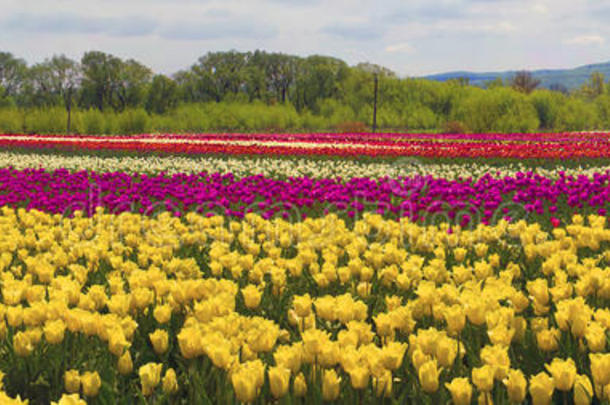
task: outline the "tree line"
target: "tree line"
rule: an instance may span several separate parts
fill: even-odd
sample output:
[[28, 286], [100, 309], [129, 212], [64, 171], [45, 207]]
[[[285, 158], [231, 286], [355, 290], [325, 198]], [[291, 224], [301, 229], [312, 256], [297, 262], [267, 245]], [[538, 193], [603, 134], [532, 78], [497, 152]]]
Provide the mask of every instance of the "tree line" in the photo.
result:
[[125, 59], [99, 51], [86, 52], [78, 62], [60, 54], [30, 66], [23, 60], [7, 52], [0, 52], [0, 132], [33, 132], [126, 133], [152, 131], [184, 132], [273, 130], [278, 131], [311, 130], [365, 131], [369, 129], [373, 119], [374, 77], [378, 78], [377, 126], [383, 130], [502, 132], [605, 129], [610, 127], [610, 89], [601, 73], [594, 73], [582, 87], [569, 92], [559, 84], [552, 89], [538, 89], [539, 83], [527, 72], [520, 72], [508, 81], [497, 80], [490, 82], [483, 88], [472, 86], [464, 79], [442, 82], [413, 78], [401, 78], [387, 68], [367, 63], [350, 66], [340, 59], [318, 55], [303, 57], [256, 50], [252, 52], [210, 52], [201, 57], [189, 68], [170, 75], [156, 74], [148, 67], [133, 59]]

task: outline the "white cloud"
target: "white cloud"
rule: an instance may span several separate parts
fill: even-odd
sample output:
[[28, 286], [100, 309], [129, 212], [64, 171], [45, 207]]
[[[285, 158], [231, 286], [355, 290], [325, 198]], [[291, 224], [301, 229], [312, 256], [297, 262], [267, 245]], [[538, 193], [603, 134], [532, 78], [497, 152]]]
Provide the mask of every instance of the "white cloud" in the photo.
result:
[[363, 0], [209, 0], [79, 0], [76, 5], [74, 0], [0, 0], [3, 6], [0, 18], [0, 50], [10, 52], [33, 63], [61, 52], [78, 60], [86, 50], [98, 49], [125, 58], [135, 58], [158, 72], [171, 73], [188, 67], [208, 51], [261, 49], [304, 56], [315, 54], [334, 56], [353, 64], [368, 62], [392, 68], [399, 74], [423, 74], [453, 70], [491, 71], [542, 68], [564, 68], [604, 61], [610, 53], [610, 27], [606, 23], [610, 15], [610, 8], [590, 0], [411, 0], [382, 0], [375, 2]]
[[542, 14], [547, 14], [550, 12], [549, 8], [545, 5], [541, 3], [536, 3], [531, 6], [531, 11], [535, 13]]
[[566, 44], [571, 45], [602, 45], [606, 42], [603, 36], [597, 35], [580, 35], [569, 39], [565, 41]]
[[385, 51], [389, 53], [410, 53], [414, 51], [414, 47], [410, 44], [405, 42], [402, 43], [392, 44], [385, 47]]

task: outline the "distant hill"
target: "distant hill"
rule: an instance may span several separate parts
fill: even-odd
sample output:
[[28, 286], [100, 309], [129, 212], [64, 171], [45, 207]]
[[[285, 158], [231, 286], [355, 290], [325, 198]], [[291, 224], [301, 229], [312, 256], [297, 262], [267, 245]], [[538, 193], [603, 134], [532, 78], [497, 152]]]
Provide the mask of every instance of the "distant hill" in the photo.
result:
[[[541, 87], [548, 88], [554, 85], [564, 86], [568, 89], [572, 89], [581, 86], [589, 77], [594, 72], [599, 72], [604, 74], [610, 80], [610, 62], [596, 64], [586, 65], [571, 69], [557, 69], [535, 70], [531, 72], [534, 77], [541, 80]], [[512, 78], [517, 71], [491, 72], [478, 73], [463, 71], [456, 71], [425, 76], [425, 78], [433, 80], [442, 81], [459, 78], [469, 78], [470, 84], [484, 87], [486, 83], [499, 77], [505, 80]]]

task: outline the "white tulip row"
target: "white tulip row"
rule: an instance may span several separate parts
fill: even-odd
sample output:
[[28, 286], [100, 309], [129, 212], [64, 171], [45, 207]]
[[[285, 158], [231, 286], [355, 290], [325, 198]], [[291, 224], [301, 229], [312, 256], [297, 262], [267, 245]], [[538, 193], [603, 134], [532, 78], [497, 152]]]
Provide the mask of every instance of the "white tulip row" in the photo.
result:
[[[0, 152], [0, 167], [13, 167], [17, 169], [38, 168], [49, 170], [64, 168], [72, 171], [91, 170], [102, 172], [115, 171], [149, 173], [186, 173], [213, 172], [232, 173], [238, 177], [259, 174], [279, 178], [307, 176], [313, 178], [329, 178], [340, 177], [344, 178], [363, 177], [371, 178], [425, 175], [449, 179], [464, 178], [478, 178], [489, 173], [495, 176], [512, 176], [516, 173], [531, 170], [522, 165], [513, 163], [500, 167], [493, 167], [479, 161], [464, 164], [448, 163], [431, 164], [416, 158], [404, 158], [391, 161], [367, 163], [343, 159], [321, 159], [301, 158], [285, 159], [270, 157], [248, 158], [227, 157], [223, 158], [206, 156], [192, 157], [155, 157], [151, 156], [141, 157], [98, 157], [86, 155], [73, 156], [49, 154]], [[610, 165], [584, 169], [555, 167], [551, 170], [536, 167], [535, 172], [550, 178], [556, 178], [561, 170], [571, 175], [584, 175], [591, 176], [597, 172], [605, 172], [610, 170]]]

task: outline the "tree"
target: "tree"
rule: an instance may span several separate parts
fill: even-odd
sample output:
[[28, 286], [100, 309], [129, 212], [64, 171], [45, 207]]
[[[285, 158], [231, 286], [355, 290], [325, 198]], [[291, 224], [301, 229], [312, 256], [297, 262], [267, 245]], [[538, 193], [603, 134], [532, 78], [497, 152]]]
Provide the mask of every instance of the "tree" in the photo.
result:
[[579, 90], [579, 93], [586, 98], [592, 100], [603, 94], [605, 89], [605, 77], [603, 73], [599, 72], [593, 72], [588, 79], [582, 86]]
[[396, 78], [396, 73], [389, 69], [379, 65], [368, 62], [364, 62], [356, 65], [355, 68], [372, 74], [376, 74], [380, 76]]
[[71, 114], [73, 103], [82, 79], [82, 71], [79, 63], [63, 55], [57, 55], [31, 67], [28, 74], [27, 90], [33, 100], [29, 101], [31, 105], [44, 106], [62, 104], [66, 110], [67, 114], [67, 122], [66, 126], [68, 134], [71, 129]]
[[336, 58], [314, 55], [303, 60], [299, 63], [297, 71], [296, 90], [296, 98], [295, 103], [298, 110], [306, 108], [312, 110], [317, 109], [317, 104], [319, 100], [331, 97], [337, 97], [339, 90], [339, 83], [343, 81], [348, 75], [349, 69], [346, 63]]
[[297, 70], [298, 58], [280, 53], [275, 53], [270, 55], [269, 56], [269, 62], [266, 66], [265, 73], [268, 84], [269, 91], [274, 94], [276, 99], [285, 104], [289, 97], [289, 90], [293, 84], [295, 79]]
[[511, 86], [516, 90], [523, 93], [528, 94], [530, 93], [540, 85], [541, 81], [533, 77], [532, 73], [525, 71], [521, 71], [516, 73], [514, 77], [510, 81]]
[[93, 106], [102, 111], [107, 106], [112, 106], [112, 102], [113, 92], [118, 86], [121, 64], [121, 60], [115, 56], [98, 51], [89, 51], [84, 54], [81, 60], [83, 74], [81, 104], [86, 107]]
[[504, 85], [503, 79], [500, 77], [496, 77], [495, 79], [487, 81], [484, 86], [484, 87], [488, 89], [492, 89], [500, 87], [503, 87]]
[[3, 95], [10, 96], [15, 96], [19, 90], [27, 68], [27, 66], [24, 60], [16, 58], [10, 53], [6, 52], [0, 52], [0, 86], [4, 91]]
[[67, 132], [70, 133], [71, 129], [71, 115], [73, 103], [76, 93], [82, 80], [82, 70], [79, 63], [64, 56], [64, 55], [54, 56], [48, 62], [51, 74], [51, 86], [52, 92], [58, 95], [62, 100], [67, 113]]
[[122, 111], [129, 107], [136, 107], [142, 105], [146, 99], [146, 91], [152, 76], [152, 71], [142, 64], [132, 59], [124, 61], [115, 56], [98, 51], [91, 51], [84, 54], [81, 62], [83, 71], [83, 90], [81, 100], [83, 106], [94, 106], [100, 110], [108, 106], [117, 111]]
[[149, 90], [146, 102], [146, 110], [153, 113], [162, 114], [175, 107], [176, 107], [178, 100], [178, 87], [175, 81], [164, 75], [159, 74], [154, 76]]
[[111, 102], [114, 109], [122, 112], [126, 107], [136, 107], [144, 103], [145, 99], [146, 89], [152, 76], [152, 71], [147, 67], [132, 59], [125, 61], [121, 61], [118, 66], [118, 72], [116, 72], [116, 80], [111, 83], [112, 91]]
[[52, 87], [52, 72], [48, 62], [37, 64], [29, 68], [26, 73], [22, 84], [19, 96], [19, 104], [25, 106], [44, 107], [56, 105], [60, 103], [60, 101], [56, 94], [53, 94]]
[[198, 81], [199, 97], [205, 98], [204, 93], [210, 94], [215, 101], [219, 102], [229, 93], [235, 94], [245, 89], [246, 70], [245, 68], [251, 55], [249, 52], [245, 53], [234, 51], [227, 52], [211, 52], [199, 58], [198, 63], [191, 68], [192, 71]]

